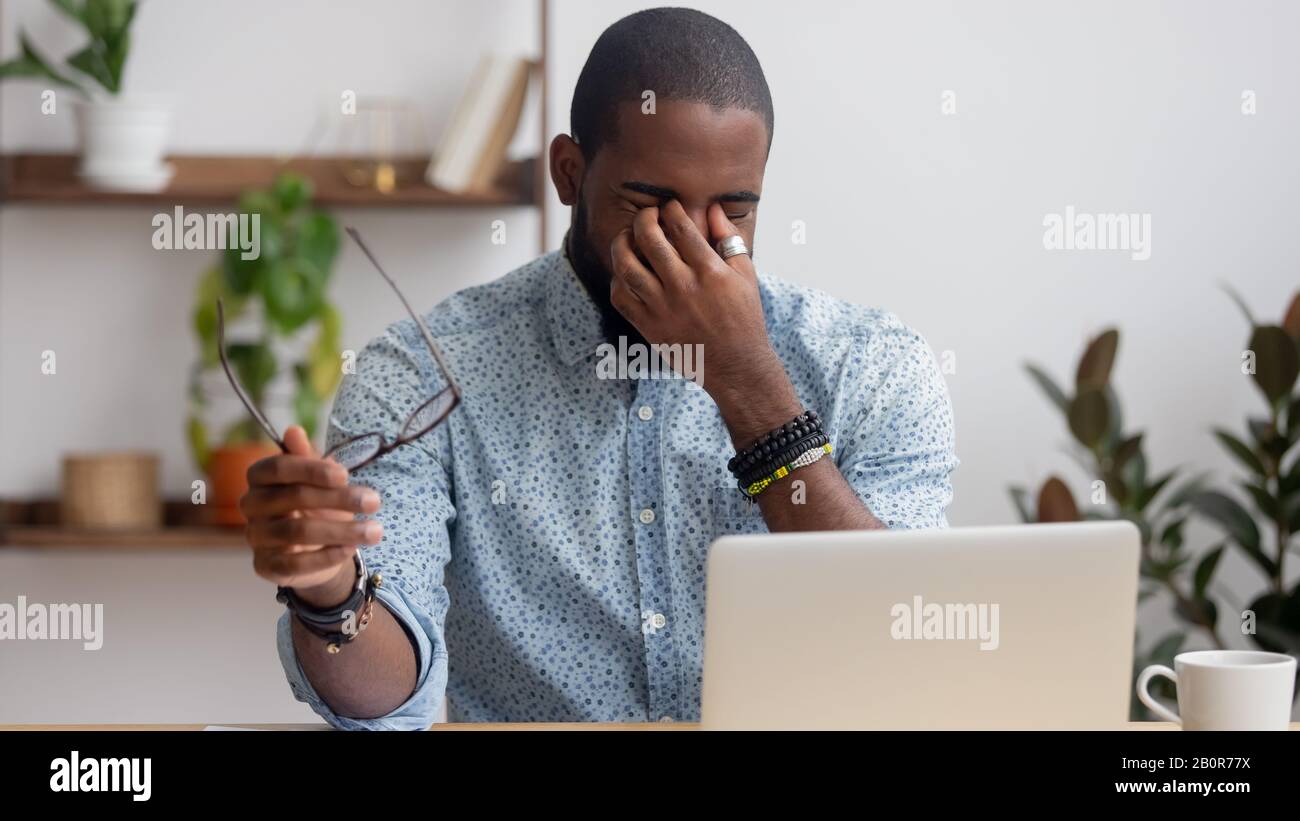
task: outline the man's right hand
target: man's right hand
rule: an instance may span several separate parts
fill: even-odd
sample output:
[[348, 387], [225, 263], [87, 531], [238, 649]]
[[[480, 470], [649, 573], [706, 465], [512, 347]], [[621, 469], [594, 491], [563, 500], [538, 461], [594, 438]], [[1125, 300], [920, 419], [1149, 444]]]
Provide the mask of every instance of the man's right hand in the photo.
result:
[[291, 587], [305, 602], [320, 607], [335, 606], [346, 599], [355, 581], [355, 565], [352, 558], [359, 544], [378, 544], [382, 537], [382, 525], [375, 521], [356, 521], [356, 513], [372, 514], [380, 508], [380, 496], [372, 489], [348, 485], [348, 473], [340, 464], [319, 457], [301, 426], [287, 429], [284, 440], [289, 453], [269, 457], [254, 464], [248, 471], [249, 492], [240, 500], [241, 509], [247, 519], [246, 539], [254, 553], [254, 568], [258, 575], [280, 586]]

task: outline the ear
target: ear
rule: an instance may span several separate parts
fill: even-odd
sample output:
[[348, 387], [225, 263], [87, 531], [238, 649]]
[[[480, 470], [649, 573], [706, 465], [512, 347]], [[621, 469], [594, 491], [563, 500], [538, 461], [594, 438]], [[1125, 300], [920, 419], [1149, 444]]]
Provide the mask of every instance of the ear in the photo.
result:
[[560, 201], [567, 206], [577, 204], [581, 182], [585, 168], [585, 161], [578, 145], [569, 135], [559, 134], [552, 140], [549, 150], [549, 159], [550, 175]]

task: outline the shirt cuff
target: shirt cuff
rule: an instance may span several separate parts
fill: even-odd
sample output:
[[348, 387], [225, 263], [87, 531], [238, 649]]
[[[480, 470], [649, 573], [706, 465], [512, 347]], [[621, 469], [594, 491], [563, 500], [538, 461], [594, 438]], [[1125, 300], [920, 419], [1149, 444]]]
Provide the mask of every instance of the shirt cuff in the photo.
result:
[[[345, 730], [425, 730], [434, 722], [444, 695], [448, 670], [446, 649], [439, 640], [437, 648], [430, 637], [442, 635], [430, 617], [411, 605], [398, 587], [380, 587], [375, 592], [375, 598], [386, 607], [417, 641], [417, 687], [406, 702], [384, 716], [368, 719], [355, 719], [335, 714], [313, 688], [302, 669], [293, 644], [290, 621], [292, 614], [286, 610], [277, 623], [277, 649], [290, 688], [297, 700], [305, 703], [333, 727]], [[364, 634], [355, 641], [366, 641]], [[342, 652], [350, 652], [345, 644]]]

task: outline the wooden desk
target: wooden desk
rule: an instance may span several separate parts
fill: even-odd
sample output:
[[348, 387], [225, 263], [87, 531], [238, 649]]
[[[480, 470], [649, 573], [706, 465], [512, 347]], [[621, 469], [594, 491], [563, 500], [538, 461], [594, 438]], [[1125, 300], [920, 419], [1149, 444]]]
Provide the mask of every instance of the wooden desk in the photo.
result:
[[[463, 731], [689, 731], [701, 729], [698, 723], [490, 723], [436, 724], [428, 729], [438, 732]], [[0, 725], [0, 732], [10, 731], [203, 731], [205, 724], [33, 724], [29, 725]], [[331, 729], [323, 724], [250, 724], [221, 726], [255, 730], [318, 731]], [[1128, 722], [1115, 729], [1142, 731], [1167, 731], [1179, 729], [1175, 724], [1164, 722]], [[1290, 731], [1300, 731], [1300, 721], [1290, 724]]]

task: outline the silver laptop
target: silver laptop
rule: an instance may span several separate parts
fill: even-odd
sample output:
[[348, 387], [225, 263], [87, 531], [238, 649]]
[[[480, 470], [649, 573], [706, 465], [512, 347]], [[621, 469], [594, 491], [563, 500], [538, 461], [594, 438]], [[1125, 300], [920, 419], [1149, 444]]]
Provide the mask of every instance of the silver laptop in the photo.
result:
[[722, 537], [713, 544], [708, 562], [702, 724], [712, 729], [1118, 729], [1127, 719], [1131, 684], [1139, 553], [1139, 531], [1127, 521], [919, 531], [809, 533]]

